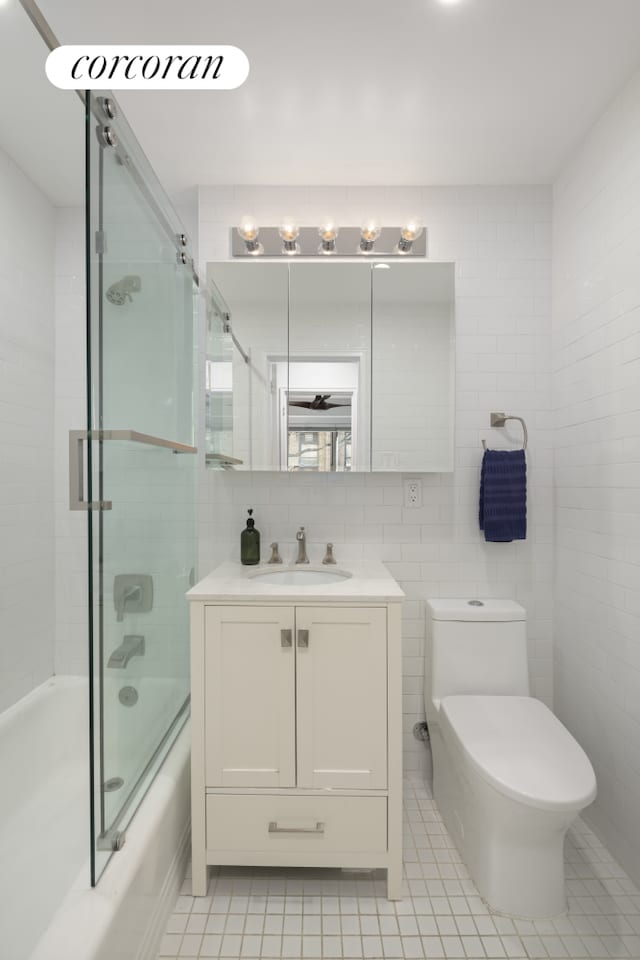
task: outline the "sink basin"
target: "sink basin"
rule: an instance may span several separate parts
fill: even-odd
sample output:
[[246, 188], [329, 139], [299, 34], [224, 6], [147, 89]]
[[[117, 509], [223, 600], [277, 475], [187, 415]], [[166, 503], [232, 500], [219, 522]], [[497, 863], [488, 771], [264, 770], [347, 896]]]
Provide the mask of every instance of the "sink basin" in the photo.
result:
[[292, 569], [261, 571], [251, 574], [251, 579], [256, 579], [265, 584], [295, 586], [308, 586], [336, 584], [350, 578], [352, 574], [339, 570]]

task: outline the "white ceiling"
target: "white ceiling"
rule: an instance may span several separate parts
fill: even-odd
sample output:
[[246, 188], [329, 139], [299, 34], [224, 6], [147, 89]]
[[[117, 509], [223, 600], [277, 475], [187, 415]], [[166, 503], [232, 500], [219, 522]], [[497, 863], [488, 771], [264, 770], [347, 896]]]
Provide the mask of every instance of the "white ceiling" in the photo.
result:
[[235, 44], [246, 51], [252, 68], [246, 84], [235, 92], [123, 92], [116, 94], [160, 179], [171, 193], [196, 184], [495, 184], [552, 182], [567, 157], [640, 62], [640, 0], [467, 0], [445, 5], [437, 0], [301, 0], [182, 0], [40, 0], [40, 5], [61, 42], [202, 42]]

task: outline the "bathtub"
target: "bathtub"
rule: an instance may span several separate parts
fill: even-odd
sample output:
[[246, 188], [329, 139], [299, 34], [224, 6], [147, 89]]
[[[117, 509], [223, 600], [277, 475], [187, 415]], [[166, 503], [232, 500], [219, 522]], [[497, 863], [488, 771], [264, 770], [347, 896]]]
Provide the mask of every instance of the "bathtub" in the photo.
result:
[[126, 833], [125, 848], [114, 854], [97, 888], [89, 888], [88, 681], [78, 677], [55, 677], [45, 683], [0, 716], [0, 960], [147, 960], [152, 958], [183, 878], [189, 835], [189, 729], [185, 724]]

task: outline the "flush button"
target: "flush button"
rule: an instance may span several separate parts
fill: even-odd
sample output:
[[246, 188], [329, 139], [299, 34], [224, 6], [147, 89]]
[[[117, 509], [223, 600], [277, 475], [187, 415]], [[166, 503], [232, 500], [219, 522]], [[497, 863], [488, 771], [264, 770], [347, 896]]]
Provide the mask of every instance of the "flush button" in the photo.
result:
[[481, 606], [479, 607], [485, 606], [483, 602], [479, 600], [470, 600], [469, 602], [468, 600], [468, 605], [475, 606]]

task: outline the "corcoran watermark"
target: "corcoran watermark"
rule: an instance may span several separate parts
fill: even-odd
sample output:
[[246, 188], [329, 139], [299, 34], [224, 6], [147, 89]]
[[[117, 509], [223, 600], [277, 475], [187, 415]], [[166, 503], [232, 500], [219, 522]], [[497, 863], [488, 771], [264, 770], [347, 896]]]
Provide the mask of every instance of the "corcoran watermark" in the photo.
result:
[[221, 45], [117, 45], [63, 45], [50, 52], [46, 62], [46, 74], [50, 82], [61, 89], [132, 89], [227, 90], [239, 87], [248, 78], [249, 62], [244, 52], [235, 46]]

